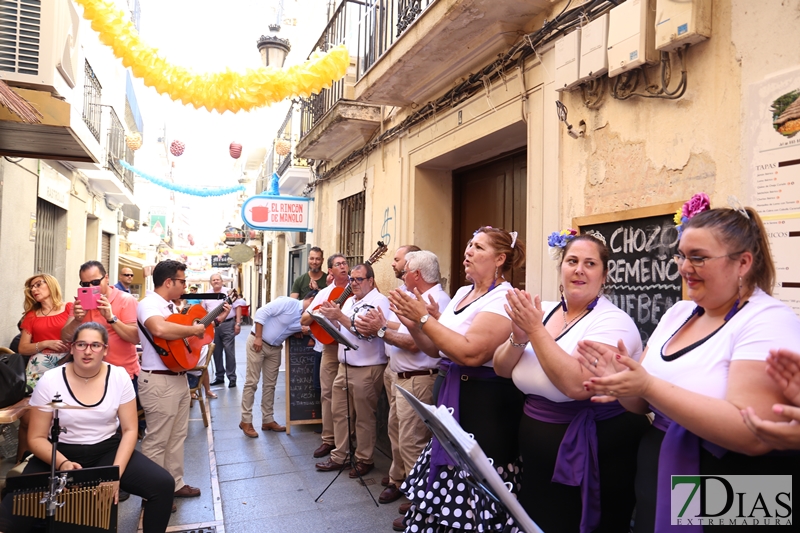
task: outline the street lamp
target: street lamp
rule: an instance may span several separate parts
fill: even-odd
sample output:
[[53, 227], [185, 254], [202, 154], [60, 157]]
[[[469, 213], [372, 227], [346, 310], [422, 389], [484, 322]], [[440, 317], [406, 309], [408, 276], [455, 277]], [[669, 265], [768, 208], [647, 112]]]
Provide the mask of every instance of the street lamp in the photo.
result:
[[280, 24], [269, 24], [270, 35], [262, 35], [257, 42], [257, 46], [262, 58], [262, 64], [266, 67], [282, 68], [287, 55], [291, 49], [290, 43], [288, 39], [280, 38], [277, 34], [280, 30]]

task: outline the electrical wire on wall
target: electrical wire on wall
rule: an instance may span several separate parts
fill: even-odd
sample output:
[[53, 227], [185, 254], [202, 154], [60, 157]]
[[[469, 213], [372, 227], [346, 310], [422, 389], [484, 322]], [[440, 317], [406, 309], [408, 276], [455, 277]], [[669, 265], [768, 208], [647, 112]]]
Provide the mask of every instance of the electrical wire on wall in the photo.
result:
[[[625, 72], [615, 78], [611, 91], [612, 97], [619, 100], [624, 100], [635, 97], [665, 99], [672, 100], [681, 98], [686, 91], [687, 83], [687, 73], [685, 65], [685, 52], [688, 45], [677, 50], [676, 54], [680, 62], [681, 74], [680, 80], [675, 89], [669, 90], [672, 71], [671, 58], [669, 53], [661, 52], [660, 71], [660, 86], [647, 83], [647, 69], [641, 68]], [[636, 92], [641, 79], [645, 86], [645, 92]]]

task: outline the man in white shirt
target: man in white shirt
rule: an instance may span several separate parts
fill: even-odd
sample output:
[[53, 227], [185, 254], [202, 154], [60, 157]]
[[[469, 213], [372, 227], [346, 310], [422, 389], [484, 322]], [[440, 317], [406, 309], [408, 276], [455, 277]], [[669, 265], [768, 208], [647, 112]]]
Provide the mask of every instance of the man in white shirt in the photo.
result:
[[[397, 452], [393, 441], [393, 455], [388, 484], [379, 497], [380, 503], [389, 503], [401, 498], [400, 486], [431, 437], [428, 428], [394, 385], [395, 383], [407, 390], [424, 403], [434, 404], [433, 387], [438, 371], [439, 359], [430, 357], [418, 349], [406, 326], [402, 324], [393, 312], [387, 317], [376, 310], [356, 319], [356, 327], [365, 335], [376, 335], [384, 340], [389, 361], [386, 373], [393, 375], [384, 380], [390, 400], [389, 435], [396, 434]], [[432, 316], [438, 317], [451, 300], [439, 282], [440, 276], [439, 264], [436, 255], [428, 251], [409, 252], [405, 256], [405, 268], [403, 273], [406, 290], [410, 292], [419, 291]]]
[[[215, 320], [215, 348], [213, 356], [215, 371], [215, 378], [210, 385], [212, 386], [224, 384], [224, 379], [227, 373], [229, 388], [235, 388], [237, 380], [236, 373], [235, 338], [241, 331], [242, 312], [241, 305], [234, 304], [228, 313], [223, 313]], [[221, 274], [215, 273], [209, 279], [214, 293], [221, 293], [223, 289], [223, 282]], [[222, 300], [202, 300], [203, 307], [209, 312], [222, 305]], [[225, 359], [223, 363], [223, 350]]]
[[186, 372], [176, 372], [168, 368], [148, 338], [156, 337], [166, 340], [182, 339], [195, 335], [202, 338], [206, 327], [199, 323], [189, 326], [173, 323], [166, 320], [175, 310], [172, 300], [181, 298], [186, 289], [185, 264], [174, 260], [166, 260], [157, 264], [153, 271], [154, 291], [149, 293], [138, 305], [137, 314], [143, 351], [139, 387], [139, 397], [146, 416], [147, 428], [141, 449], [142, 453], [171, 474], [175, 481], [175, 497], [200, 497], [200, 489], [186, 484], [183, 479], [184, 465], [184, 444], [188, 430], [189, 398]]
[[281, 296], [263, 306], [256, 311], [254, 318], [254, 328], [251, 332], [247, 341], [247, 366], [241, 406], [242, 414], [239, 426], [247, 437], [255, 438], [259, 436], [252, 425], [252, 409], [259, 380], [263, 373], [263, 380], [261, 404], [262, 422], [261, 430], [283, 432], [287, 429], [274, 420], [274, 393], [281, 361], [281, 347], [286, 338], [295, 333], [302, 332], [307, 333], [310, 328], [301, 325], [300, 320], [302, 314], [316, 295], [316, 291], [310, 291], [302, 301], [289, 297]]
[[398, 247], [395, 253], [391, 266], [396, 278], [402, 283], [399, 289], [405, 290], [406, 287], [403, 281], [403, 276], [405, 272], [406, 260], [406, 255], [410, 252], [420, 251], [419, 247], [415, 245], [403, 245]]
[[[333, 385], [332, 398], [332, 410], [334, 426], [334, 436], [336, 447], [331, 453], [329, 460], [315, 465], [319, 471], [329, 471], [342, 469], [350, 449], [350, 430], [354, 430], [356, 435], [355, 464], [349, 475], [353, 478], [366, 475], [374, 466], [373, 455], [376, 438], [376, 412], [378, 400], [383, 384], [383, 374], [387, 361], [383, 341], [379, 338], [365, 336], [356, 329], [355, 318], [373, 309], [378, 309], [386, 316], [389, 312], [389, 301], [375, 287], [374, 272], [370, 265], [362, 264], [353, 268], [349, 278], [354, 297], [345, 302], [341, 308], [333, 303], [325, 302], [320, 310], [324, 316], [339, 325], [342, 336], [360, 348], [355, 351], [347, 350], [340, 344], [338, 353], [339, 369]], [[355, 417], [355, 427], [348, 428], [348, 400]]]
[[[320, 368], [322, 431], [322, 443], [313, 453], [313, 458], [320, 458], [326, 456], [335, 448], [334, 429], [331, 400], [333, 384], [338, 372], [338, 343], [334, 342], [323, 346]], [[344, 289], [348, 286], [348, 264], [343, 255], [338, 253], [328, 257], [328, 266], [329, 272], [333, 277], [333, 282], [320, 291], [308, 307], [308, 311], [302, 315], [301, 324], [309, 327], [313, 321], [310, 312], [328, 301], [333, 290], [337, 288]]]

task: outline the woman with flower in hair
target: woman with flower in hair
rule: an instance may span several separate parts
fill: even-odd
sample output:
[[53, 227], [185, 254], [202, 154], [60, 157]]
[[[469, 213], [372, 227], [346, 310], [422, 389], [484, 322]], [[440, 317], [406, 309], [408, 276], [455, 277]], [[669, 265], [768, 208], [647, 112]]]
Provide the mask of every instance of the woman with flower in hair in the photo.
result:
[[[408, 328], [418, 347], [430, 356], [442, 358], [438, 377], [434, 385], [434, 398], [438, 398], [437, 405], [449, 406], [465, 431], [472, 433], [503, 479], [517, 489], [519, 470], [516, 465], [518, 457], [516, 432], [522, 405], [522, 397], [509, 379], [498, 377], [491, 365], [495, 349], [511, 334], [511, 322], [504, 308], [506, 292], [512, 288], [505, 277], [513, 268], [523, 266], [525, 259], [525, 248], [514, 233], [488, 226], [479, 228], [467, 245], [464, 255], [465, 272], [472, 285], [460, 288], [439, 318], [430, 314], [418, 290], [413, 297], [400, 290], [391, 291], [389, 298], [397, 315]], [[504, 511], [465, 481], [465, 475], [450, 459], [434, 438], [421, 454], [401, 489], [411, 500], [412, 506], [405, 516], [406, 530], [415, 532], [480, 531], [502, 531], [509, 519]]]
[[591, 340], [612, 350], [620, 343], [637, 359], [642, 349], [640, 334], [631, 318], [602, 295], [610, 253], [600, 233], [578, 234], [573, 230], [550, 235], [551, 256], [559, 260], [561, 302], [544, 302], [516, 289], [507, 291], [506, 310], [513, 323], [511, 336], [494, 353], [494, 367], [498, 375], [509, 377], [526, 396], [523, 415], [519, 425], [519, 440], [523, 471], [519, 501], [534, 521], [546, 532], [615, 533], [628, 530], [634, 505], [635, 459], [639, 442], [649, 423], [644, 416], [626, 412], [620, 405], [593, 404], [583, 382], [594, 376], [580, 364], [577, 349], [579, 340]]
[[[778, 421], [782, 417], [771, 410], [774, 404], [788, 404], [781, 388], [768, 376], [766, 360], [771, 349], [800, 346], [800, 321], [790, 308], [770, 295], [775, 282], [775, 271], [765, 229], [755, 209], [739, 207], [707, 210], [707, 198], [694, 198], [685, 209], [676, 261], [691, 301], [680, 301], [665, 313], [651, 337], [639, 363], [620, 346], [617, 350], [592, 342], [581, 343], [582, 364], [597, 375], [584, 383], [600, 403], [618, 400], [627, 410], [638, 413], [654, 412], [655, 421], [642, 440], [639, 451], [636, 487], [637, 503], [635, 533], [671, 531], [671, 475], [759, 475], [800, 473], [800, 457], [772, 454], [772, 446], [757, 437], [744, 423], [741, 411], [748, 407], [763, 420]], [[740, 530], [748, 528], [725, 521], [725, 526], [715, 524], [714, 531]], [[761, 509], [747, 510], [750, 518], [766, 518]], [[695, 519], [694, 531], [702, 530]]]

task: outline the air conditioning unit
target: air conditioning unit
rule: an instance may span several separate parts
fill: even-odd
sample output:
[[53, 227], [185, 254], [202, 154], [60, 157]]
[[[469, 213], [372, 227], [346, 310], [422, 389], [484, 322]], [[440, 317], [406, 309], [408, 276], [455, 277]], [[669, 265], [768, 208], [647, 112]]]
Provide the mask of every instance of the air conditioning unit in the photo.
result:
[[79, 38], [80, 18], [75, 6], [70, 0], [3, 0], [0, 4], [0, 78], [11, 85], [46, 91], [65, 97], [68, 90], [74, 88], [79, 74]]

